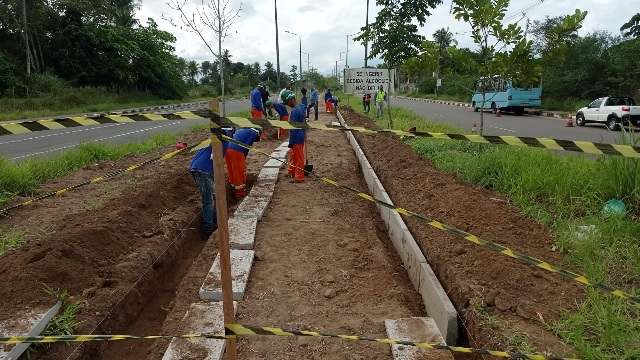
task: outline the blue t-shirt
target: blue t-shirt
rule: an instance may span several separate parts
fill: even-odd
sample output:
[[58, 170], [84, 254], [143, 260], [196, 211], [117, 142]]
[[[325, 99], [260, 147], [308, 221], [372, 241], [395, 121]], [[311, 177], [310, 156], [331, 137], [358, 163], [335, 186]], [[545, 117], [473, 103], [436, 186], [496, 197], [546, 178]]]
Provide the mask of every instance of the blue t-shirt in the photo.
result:
[[330, 98], [332, 98], [332, 93], [330, 91], [326, 91], [324, 95], [325, 102], [329, 101]]
[[274, 102], [274, 108], [279, 115], [280, 119], [282, 120], [284, 116], [288, 116], [289, 114], [287, 110], [285, 105], [276, 102], [275, 104]]
[[[243, 143], [248, 146], [252, 146], [255, 141], [256, 141], [257, 137], [257, 133], [253, 130], [249, 128], [246, 128], [237, 130], [236, 131], [233, 137], [236, 141]], [[244, 153], [245, 157], [248, 155], [249, 150], [239, 145], [232, 143], [229, 144], [229, 149], [231, 149], [242, 152]]]
[[314, 103], [318, 102], [318, 93], [317, 89], [315, 89], [311, 91], [311, 94], [310, 103]]
[[[290, 123], [296, 123], [291, 125], [300, 125], [306, 123], [306, 104], [299, 104], [292, 109], [290, 117]], [[294, 130], [290, 130], [290, 134], [289, 145], [304, 144], [305, 140], [305, 129], [296, 129]]]
[[[208, 173], [208, 174], [213, 175], [212, 149], [210, 145], [206, 147], [198, 150], [194, 156], [190, 164], [190, 170], [196, 170]], [[230, 142], [222, 139], [222, 144], [223, 158], [225, 155]], [[223, 129], [223, 134], [231, 137], [231, 132]]]
[[251, 107], [254, 109], [258, 110], [263, 111], [263, 106], [262, 97], [261, 93], [258, 88], [254, 88], [251, 93]]

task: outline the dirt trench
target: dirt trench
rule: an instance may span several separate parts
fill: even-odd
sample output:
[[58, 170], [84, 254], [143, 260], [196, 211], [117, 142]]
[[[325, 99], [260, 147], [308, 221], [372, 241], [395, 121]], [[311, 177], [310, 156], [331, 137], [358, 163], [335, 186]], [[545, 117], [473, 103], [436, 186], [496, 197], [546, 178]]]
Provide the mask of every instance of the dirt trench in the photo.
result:
[[[499, 350], [515, 350], [509, 338], [517, 333], [524, 334], [526, 341], [545, 354], [576, 355], [575, 350], [571, 349], [546, 329], [541, 317], [546, 321], [556, 320], [562, 311], [575, 311], [575, 304], [585, 296], [585, 289], [580, 284], [482, 247], [402, 215], [414, 237], [459, 313], [460, 345], [472, 347], [484, 347]], [[563, 264], [562, 255], [550, 250], [555, 241], [550, 230], [527, 217], [504, 197], [492, 191], [466, 183], [453, 174], [436, 170], [428, 159], [418, 154], [408, 145], [395, 136], [354, 133], [357, 140], [396, 205], [522, 252], [558, 265]], [[344, 107], [340, 109], [348, 124], [374, 129], [378, 128], [369, 118]], [[496, 326], [491, 317], [503, 320], [503, 326]]]
[[[125, 334], [148, 335], [175, 332], [189, 305], [198, 300], [198, 289], [205, 277], [217, 252], [216, 234], [208, 241], [201, 240], [199, 234], [201, 221], [199, 192], [188, 170], [191, 155], [184, 154], [130, 173], [14, 211], [9, 218], [0, 219], [0, 226], [8, 230], [27, 231], [27, 243], [17, 250], [3, 254], [0, 259], [0, 320], [20, 317], [27, 308], [53, 305], [55, 300], [43, 291], [44, 286], [70, 293], [69, 303], [84, 302], [86, 306], [78, 313], [75, 334]], [[65, 344], [61, 343], [38, 347], [23, 358], [41, 359], [143, 359], [151, 354], [164, 352], [169, 341], [137, 340], [132, 341], [94, 342]], [[42, 185], [36, 193], [44, 193], [131, 165], [173, 150], [169, 145], [151, 154], [131, 155], [114, 162], [101, 162], [84, 168], [72, 174]], [[263, 159], [256, 158], [247, 164], [249, 189], [255, 181]], [[208, 135], [204, 132], [183, 135], [182, 141], [195, 144]], [[230, 214], [238, 206], [227, 185], [227, 200]], [[276, 147], [279, 141], [267, 141], [259, 145], [268, 150]]]

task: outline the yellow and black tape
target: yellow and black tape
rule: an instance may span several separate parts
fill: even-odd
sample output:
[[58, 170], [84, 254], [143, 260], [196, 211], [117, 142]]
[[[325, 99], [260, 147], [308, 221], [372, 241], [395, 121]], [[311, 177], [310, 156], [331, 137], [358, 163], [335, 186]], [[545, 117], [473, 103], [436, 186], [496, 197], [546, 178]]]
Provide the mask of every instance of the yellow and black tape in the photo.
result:
[[39, 343], [74, 342], [105, 341], [151, 339], [171, 338], [192, 339], [221, 339], [236, 338], [240, 336], [282, 336], [305, 337], [337, 338], [343, 340], [375, 342], [390, 345], [403, 345], [435, 350], [441, 350], [471, 354], [489, 355], [509, 358], [539, 360], [580, 360], [567, 358], [530, 354], [508, 351], [501, 351], [453, 346], [442, 344], [432, 344], [424, 342], [407, 341], [364, 336], [335, 334], [301, 330], [284, 329], [272, 327], [248, 326], [237, 324], [225, 324], [225, 334], [200, 334], [143, 336], [127, 335], [77, 335], [43, 336], [0, 337], [0, 344]]
[[[378, 199], [368, 194], [351, 187], [325, 177], [321, 177], [314, 172], [309, 173], [325, 182], [353, 193], [362, 198], [388, 208], [401, 214], [425, 223], [433, 227], [447, 232], [452, 235], [466, 240], [507, 256], [514, 258], [548, 271], [554, 273], [558, 274], [586, 285], [631, 301], [640, 304], [640, 297], [614, 288], [608, 285], [589, 280], [583, 275], [577, 274], [565, 269], [553, 265], [547, 262], [506, 247], [502, 245], [483, 239], [464, 231], [413, 212]], [[271, 158], [282, 162], [287, 165], [292, 165], [284, 160], [275, 158], [268, 154], [229, 137], [223, 135], [223, 139]]]
[[555, 139], [514, 136], [489, 136], [439, 133], [431, 132], [412, 132], [388, 129], [378, 130], [372, 130], [361, 127], [328, 126], [323, 124], [308, 123], [303, 125], [293, 125], [289, 122], [277, 120], [259, 119], [250, 119], [234, 117], [222, 117], [207, 110], [200, 111], [187, 111], [164, 114], [101, 115], [97, 116], [77, 117], [28, 121], [16, 123], [6, 123], [0, 124], [0, 136], [74, 127], [104, 124], [143, 121], [184, 120], [195, 120], [207, 118], [215, 118], [214, 122], [223, 127], [257, 127], [262, 128], [273, 127], [291, 130], [299, 128], [332, 131], [353, 131], [367, 133], [388, 133], [400, 136], [421, 137], [513, 146], [538, 148], [576, 152], [599, 155], [613, 155], [634, 158], [640, 158], [640, 146], [635, 146]]
[[269, 327], [246, 326], [238, 324], [225, 324], [226, 336], [232, 335], [243, 336], [260, 336], [264, 335], [273, 336], [303, 336], [312, 337], [335, 338], [345, 340], [374, 342], [392, 345], [404, 345], [436, 350], [443, 350], [471, 354], [489, 355], [510, 358], [540, 360], [579, 360], [559, 357], [549, 357], [541, 355], [529, 354], [517, 352], [501, 351], [453, 346], [442, 344], [433, 344], [422, 342], [404, 341], [385, 338], [380, 338], [350, 335], [345, 335], [325, 333], [310, 331], [285, 329]]
[[137, 169], [147, 165], [155, 163], [159, 161], [168, 159], [182, 152], [188, 151], [192, 149], [199, 148], [205, 143], [211, 142], [208, 140], [206, 141], [183, 149], [177, 150], [149, 160], [121, 169], [115, 171], [99, 177], [77, 184], [31, 199], [27, 201], [0, 209], [0, 215], [4, 215], [10, 211], [20, 207], [30, 205], [38, 201], [55, 196], [61, 195], [70, 191], [87, 185], [96, 183]]

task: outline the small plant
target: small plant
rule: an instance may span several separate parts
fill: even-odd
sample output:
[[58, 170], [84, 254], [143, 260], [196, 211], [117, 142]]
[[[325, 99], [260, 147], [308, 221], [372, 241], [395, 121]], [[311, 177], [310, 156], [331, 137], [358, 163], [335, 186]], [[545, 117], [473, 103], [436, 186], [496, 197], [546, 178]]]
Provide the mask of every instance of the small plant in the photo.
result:
[[12, 229], [7, 231], [0, 227], [0, 255], [8, 251], [14, 250], [20, 247], [25, 241], [24, 237], [27, 232], [21, 231], [17, 231]]

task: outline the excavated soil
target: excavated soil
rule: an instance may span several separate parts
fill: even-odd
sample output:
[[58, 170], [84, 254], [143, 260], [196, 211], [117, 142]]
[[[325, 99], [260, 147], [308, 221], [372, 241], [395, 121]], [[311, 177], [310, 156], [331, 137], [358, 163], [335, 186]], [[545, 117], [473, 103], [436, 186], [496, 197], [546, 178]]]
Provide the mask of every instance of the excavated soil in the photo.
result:
[[[177, 333], [184, 313], [198, 298], [198, 292], [217, 251], [215, 234], [208, 242], [199, 240], [199, 194], [187, 168], [191, 155], [180, 156], [16, 210], [7, 218], [0, 218], [3, 231], [26, 231], [27, 244], [0, 257], [0, 320], [21, 315], [28, 307], [53, 305], [54, 300], [41, 289], [45, 286], [70, 292], [71, 301], [85, 301], [75, 333], [135, 334], [140, 335]], [[282, 171], [272, 200], [256, 231], [256, 256], [244, 301], [239, 302], [237, 320], [242, 324], [292, 328], [384, 337], [384, 319], [425, 315], [420, 297], [414, 290], [373, 204], [316, 179], [292, 185]], [[489, 312], [508, 322], [510, 329], [529, 335], [529, 342], [541, 350], [566, 355], [573, 353], [545, 329], [537, 314], [548, 321], [557, 317], [561, 308], [569, 311], [584, 295], [584, 289], [578, 284], [496, 253], [410, 219], [405, 220], [460, 314], [461, 337], [458, 345], [506, 349], [509, 334], [488, 325], [475, 304], [487, 306]], [[397, 138], [377, 135], [355, 134], [395, 204], [556, 264], [563, 263], [560, 255], [549, 250], [554, 242], [548, 229], [533, 222], [496, 193], [463, 182], [454, 175], [435, 170], [430, 163]], [[240, 359], [391, 359], [389, 345], [332, 339], [275, 337], [239, 338]], [[342, 132], [310, 131], [309, 136], [310, 163], [322, 175], [360, 189], [366, 189], [359, 166]], [[55, 344], [32, 355], [31, 359], [161, 359], [170, 340], [124, 341], [105, 343]], [[173, 150], [168, 146], [151, 154], [130, 156], [115, 162], [101, 162], [39, 187], [35, 196], [114, 171]], [[246, 161], [250, 186], [267, 158], [252, 152]], [[348, 124], [372, 127], [372, 122], [356, 113], [345, 111]], [[182, 137], [189, 145], [207, 138], [205, 130]], [[283, 141], [269, 140], [255, 145], [269, 153]], [[321, 109], [320, 123], [335, 121]], [[230, 213], [238, 205], [228, 196]]]
[[[574, 311], [576, 305], [585, 295], [584, 286], [570, 280], [524, 263], [449, 234], [403, 215], [404, 219], [430, 264], [458, 311], [464, 314], [461, 325], [468, 330], [469, 346], [505, 349], [508, 345], [509, 332], [518, 331], [528, 335], [528, 341], [542, 351], [568, 355], [573, 352], [543, 327], [539, 314], [547, 321], [556, 319], [562, 310]], [[354, 133], [358, 141], [395, 204], [449, 225], [557, 265], [563, 264], [562, 255], [550, 250], [555, 241], [551, 234], [551, 230], [526, 217], [518, 208], [510, 205], [507, 199], [492, 191], [466, 183], [453, 174], [436, 170], [427, 158], [421, 156], [397, 137]], [[507, 321], [511, 328], [506, 334], [500, 334], [498, 329], [489, 327], [477, 310], [479, 305], [487, 307], [491, 313]], [[372, 128], [378, 128], [370, 119], [349, 109], [340, 108], [348, 125]]]

